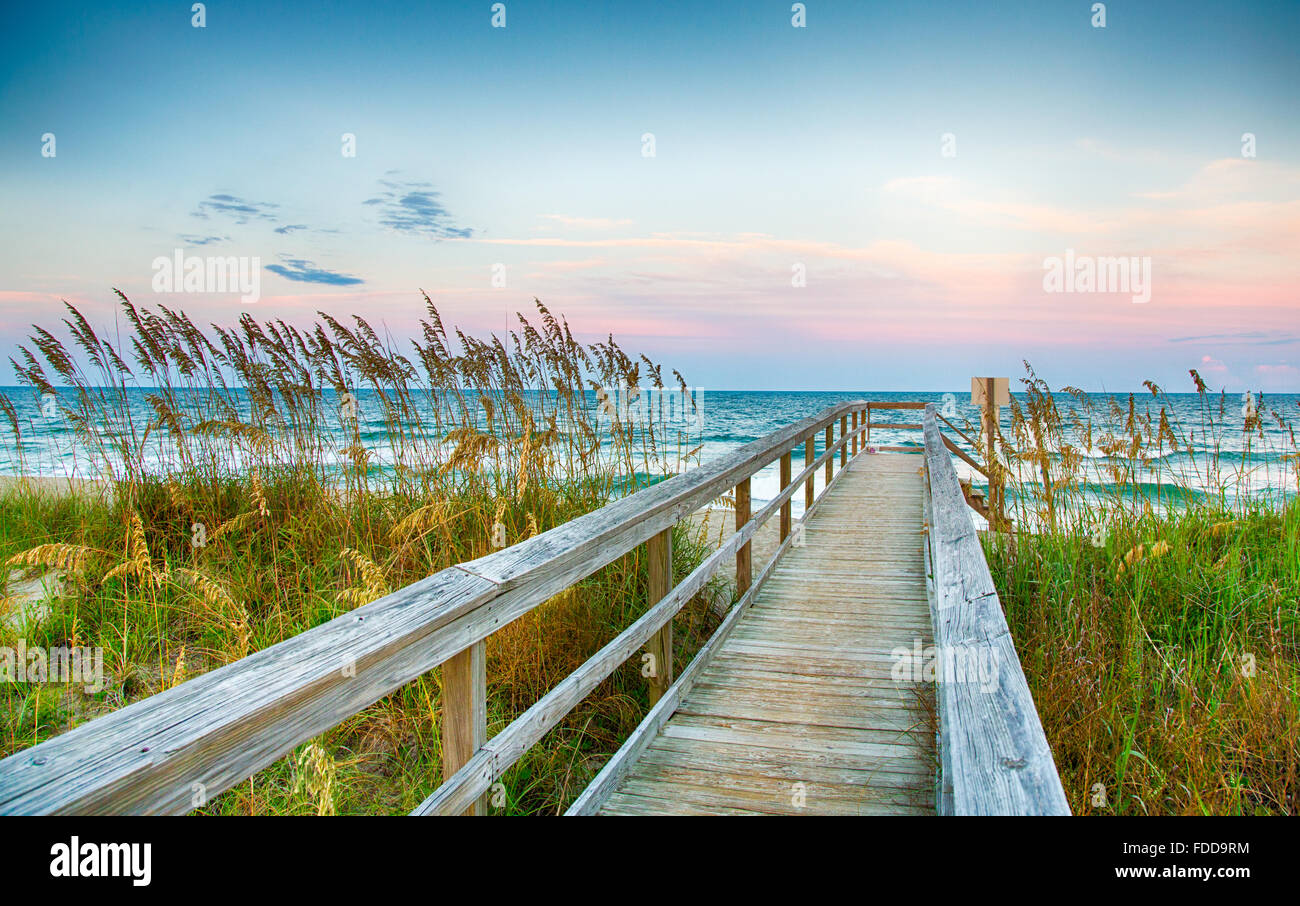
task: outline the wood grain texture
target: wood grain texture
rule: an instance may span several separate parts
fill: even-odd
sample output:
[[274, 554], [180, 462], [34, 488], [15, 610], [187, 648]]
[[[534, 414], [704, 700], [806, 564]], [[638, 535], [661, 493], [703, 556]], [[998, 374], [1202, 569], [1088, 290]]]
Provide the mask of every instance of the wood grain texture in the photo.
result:
[[[451, 777], [486, 743], [486, 643], [481, 641], [448, 660], [443, 666], [442, 699], [443, 716], [441, 727], [443, 772], [444, 780]], [[486, 803], [480, 796], [463, 814], [473, 816], [486, 815]]]
[[896, 678], [897, 650], [924, 650], [930, 638], [921, 529], [922, 489], [919, 455], [855, 456], [804, 518], [804, 544], [788, 544], [745, 609], [733, 609], [721, 637], [709, 640], [707, 659], [697, 658], [660, 704], [648, 726], [644, 724], [615, 756], [569, 812], [573, 814], [933, 814], [935, 767], [932, 685], [908, 674]]
[[[808, 465], [794, 481], [750, 519], [648, 611], [485, 744], [468, 761], [415, 809], [413, 815], [457, 814], [479, 796], [601, 682], [653, 636], [696, 594], [725, 561], [750, 542], [756, 532], [782, 509], [802, 481], [822, 464], [820, 459]], [[682, 691], [689, 687], [701, 664], [724, 638], [769, 577], [775, 562], [793, 543], [793, 536], [785, 540], [744, 598], [728, 614], [720, 628], [702, 648], [683, 675], [651, 709], [649, 714], [611, 762], [638, 751], [638, 734], [644, 734], [657, 714], [671, 714]], [[836, 449], [825, 452], [823, 457], [834, 457]]]
[[949, 451], [960, 458], [974, 469], [987, 478], [989, 473], [973, 458], [960, 449], [953, 441], [946, 436], [942, 436], [943, 443]]
[[[833, 458], [827, 458], [824, 465], [825, 472], [824, 481], [828, 487], [833, 477], [834, 462]], [[832, 449], [833, 443], [833, 424], [825, 427], [825, 449], [828, 450]]]
[[[805, 482], [805, 512], [812, 507], [815, 497], [815, 473], [809, 475]], [[804, 442], [804, 464], [812, 463], [815, 458], [815, 434], [811, 434]]]
[[1068, 804], [1010, 635], [976, 530], [972, 524], [949, 453], [936, 423], [933, 405], [928, 405], [923, 416], [928, 484], [928, 541], [931, 572], [931, 605], [936, 647], [955, 664], [977, 664], [979, 675], [939, 679], [938, 690], [943, 777], [941, 799], [950, 798], [952, 814], [1010, 814], [1069, 815]]
[[[746, 478], [736, 485], [734, 498], [735, 520], [735, 527], [738, 532], [751, 519], [751, 478]], [[751, 586], [752, 578], [752, 543], [747, 542], [736, 553], [736, 578], [737, 594], [743, 596]]]
[[[780, 512], [779, 537], [782, 542], [790, 535], [792, 526], [792, 508], [788, 499], [782, 503]], [[791, 485], [792, 458], [791, 453], [787, 451], [780, 457], [779, 470], [780, 487], [783, 491]]]
[[[770, 581], [783, 557], [793, 546], [793, 535], [782, 542], [756, 578], [751, 588], [730, 610], [719, 627], [700, 649], [677, 681], [659, 701], [566, 812], [570, 816], [595, 815], [652, 742], [656, 740], [661, 729], [709, 666], [748, 612], [766, 584]], [[752, 533], [780, 503], [779, 497], [764, 507], [745, 528]], [[845, 473], [841, 471], [815, 501], [812, 510], [805, 514], [805, 521], [813, 516]], [[835, 447], [829, 447], [818, 460], [809, 465], [801, 475], [814, 473], [824, 460], [832, 460], [835, 454]], [[734, 537], [719, 551], [725, 554]]]
[[[668, 529], [647, 541], [648, 571], [648, 603], [652, 605], [667, 596], [673, 588], [673, 569], [672, 530]], [[649, 700], [651, 705], [658, 701], [673, 681], [674, 675], [673, 652], [673, 623], [670, 618], [651, 638], [645, 651], [651, 658], [649, 690]]]

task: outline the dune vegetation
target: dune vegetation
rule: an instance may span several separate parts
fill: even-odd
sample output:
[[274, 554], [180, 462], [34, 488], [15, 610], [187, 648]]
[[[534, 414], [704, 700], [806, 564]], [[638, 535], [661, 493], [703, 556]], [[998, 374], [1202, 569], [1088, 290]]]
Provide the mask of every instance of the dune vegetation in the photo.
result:
[[[697, 455], [683, 436], [647, 420], [622, 421], [592, 405], [597, 387], [664, 385], [659, 366], [627, 356], [612, 339], [584, 347], [543, 305], [511, 335], [486, 341], [444, 327], [433, 303], [409, 352], [401, 352], [358, 317], [348, 326], [326, 316], [310, 330], [243, 317], [236, 327], [201, 329], [182, 313], [138, 308], [123, 296], [120, 309], [132, 329], [125, 349], [109, 343], [71, 306], [64, 322], [71, 344], [40, 327], [13, 363], [19, 377], [75, 436], [83, 470], [102, 476], [99, 492], [49, 494], [18, 481], [0, 499], [0, 569], [9, 581], [45, 577], [59, 586], [38, 620], [9, 600], [0, 604], [0, 645], [102, 647], [106, 688], [93, 694], [59, 683], [0, 683], [0, 755], [26, 748], [97, 716], [291, 637], [427, 575], [559, 525], [672, 472]], [[221, 814], [406, 813], [441, 782], [439, 681], [435, 669], [200, 808]], [[489, 734], [505, 725], [639, 616], [647, 605], [647, 567], [638, 549], [496, 633], [488, 642]], [[505, 776], [505, 813], [553, 813], [571, 801], [644, 715], [649, 694], [635, 662], [622, 667]], [[702, 596], [676, 617], [677, 658], [690, 659], [715, 620]], [[674, 544], [677, 575], [688, 573], [704, 556], [702, 540], [681, 528]], [[0, 396], [21, 456], [25, 425], [13, 401]]]
[[[1211, 396], [1196, 371], [1190, 373], [1201, 400], [1195, 424], [1179, 424], [1163, 391], [1150, 383], [1144, 398], [1094, 400], [1078, 390], [1066, 389], [1063, 405], [1030, 370], [1022, 400], [1013, 399], [1009, 434], [1003, 438], [1004, 473], [1016, 523], [1036, 530], [985, 535], [986, 554], [1071, 807], [1076, 814], [1300, 814], [1300, 498], [1292, 493], [1251, 494], [1248, 458], [1265, 444], [1264, 419], [1273, 419], [1288, 448], [1262, 450], [1300, 482], [1295, 434], [1286, 413]], [[1156, 480], [1160, 459], [1173, 450], [1185, 454], [1201, 488], [1194, 492]], [[1103, 451], [1100, 469], [1083, 451]], [[1229, 431], [1245, 442], [1225, 446]]]

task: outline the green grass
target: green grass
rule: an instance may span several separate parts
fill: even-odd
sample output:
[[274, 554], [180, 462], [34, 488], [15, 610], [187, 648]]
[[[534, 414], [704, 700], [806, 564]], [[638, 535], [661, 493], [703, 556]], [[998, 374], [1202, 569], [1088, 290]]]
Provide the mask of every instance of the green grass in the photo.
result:
[[[67, 644], [104, 648], [107, 689], [94, 695], [57, 683], [0, 685], [0, 749], [5, 755], [38, 743], [91, 718], [151, 694], [346, 613], [351, 607], [339, 598], [364, 580], [342, 548], [358, 549], [374, 564], [395, 564], [383, 570], [387, 587], [395, 588], [435, 571], [454, 557], [431, 542], [405, 551], [399, 569], [391, 530], [420, 506], [417, 502], [372, 498], [350, 505], [324, 494], [308, 504], [300, 487], [265, 483], [268, 516], [195, 550], [185, 530], [194, 516], [176, 511], [170, 495], [145, 493], [137, 509], [80, 496], [60, 497], [13, 492], [0, 497], [0, 563], [40, 543], [76, 545], [103, 552], [98, 573], [123, 556], [133, 512], [143, 520], [151, 574], [161, 578], [156, 587], [129, 574], [101, 580], [91, 568], [81, 582], [72, 577], [44, 620], [0, 632], [0, 644], [52, 647]], [[500, 729], [644, 612], [647, 603], [646, 568], [639, 551], [625, 556], [494, 635], [489, 641], [489, 733]], [[328, 807], [341, 813], [402, 813], [416, 806], [440, 780], [439, 673], [437, 669], [348, 720], [318, 740], [334, 776]], [[612, 754], [648, 708], [647, 685], [634, 662], [624, 665], [504, 778], [504, 813], [554, 813], [579, 793], [602, 757]], [[206, 805], [207, 812], [290, 814], [315, 811], [321, 804], [300, 782], [302, 749]], [[702, 599], [682, 611], [675, 624], [680, 670], [713, 627]], [[481, 523], [483, 508], [464, 498], [457, 502], [462, 518], [446, 530], [471, 554], [486, 553], [488, 528]], [[175, 576], [182, 570], [201, 572], [242, 606], [246, 628], [227, 610]], [[685, 576], [707, 553], [697, 535], [681, 528], [675, 536], [675, 574]], [[541, 530], [584, 512], [575, 505], [555, 511]], [[252, 491], [234, 479], [225, 500], [247, 499]], [[526, 516], [506, 511], [506, 522], [525, 524]]]
[[[1164, 494], [1161, 500], [1132, 487], [1093, 487], [1076, 458], [1035, 455], [1025, 457], [1046, 481], [1010, 482], [1021, 532], [985, 535], [985, 549], [1006, 616], [1072, 809], [1077, 814], [1298, 814], [1300, 808], [1300, 498], [1282, 495], [1253, 501], [1226, 485], [1207, 495]], [[1049, 393], [1036, 394], [1015, 432], [1048, 438], [1057, 449], [1076, 443], [1084, 430], [1102, 432], [1086, 410], [1063, 417]], [[1162, 441], [1180, 443], [1176, 425], [1154, 432], [1166, 415], [1147, 417], [1129, 400], [1126, 428], [1118, 428], [1104, 441], [1128, 451], [1134, 476], [1142, 474], [1138, 453]], [[1242, 429], [1227, 422], [1203, 393], [1204, 423], [1222, 431]]]

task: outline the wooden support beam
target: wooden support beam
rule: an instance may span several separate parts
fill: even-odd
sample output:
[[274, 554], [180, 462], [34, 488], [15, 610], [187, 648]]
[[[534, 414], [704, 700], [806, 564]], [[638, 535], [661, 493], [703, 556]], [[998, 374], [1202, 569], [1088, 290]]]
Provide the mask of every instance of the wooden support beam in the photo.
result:
[[859, 442], [860, 438], [857, 432], [859, 425], [859, 412], [853, 411], [851, 418], [851, 427], [853, 432], [852, 447], [852, 455], [856, 456], [859, 451]]
[[[848, 444], [844, 443], [841, 447], [839, 452], [840, 456], [840, 464], [842, 469], [847, 464], [848, 456]], [[848, 420], [847, 414], [840, 418], [840, 436], [842, 440], [847, 436]]]
[[[443, 665], [442, 684], [442, 760], [444, 781], [449, 778], [477, 752], [486, 742], [486, 641], [479, 641], [447, 660]], [[486, 797], [480, 797], [463, 814], [469, 816], [481, 816], [486, 814]]]
[[[805, 483], [805, 513], [812, 507], [815, 495], [814, 484], [814, 474], [810, 473]], [[805, 469], [815, 461], [815, 434], [810, 434], [805, 441]]]
[[[780, 541], [784, 541], [790, 534], [792, 525], [791, 510], [791, 503], [787, 497], [780, 509]], [[791, 483], [791, 454], [788, 450], [780, 459], [780, 488], [783, 492]]]
[[974, 469], [987, 478], [989, 474], [976, 460], [963, 451], [952, 441], [947, 436], [941, 436], [945, 447], [964, 461]]
[[[752, 553], [751, 542], [747, 541], [736, 553], [736, 583], [738, 596], [743, 596], [752, 585]], [[751, 478], [746, 478], [736, 486], [734, 503], [736, 530], [739, 531], [751, 519]]]
[[[825, 465], [825, 480], [826, 486], [829, 486], [833, 475], [833, 467], [834, 459], [833, 455], [827, 455]], [[833, 423], [825, 428], [825, 452], [829, 453], [833, 444]]]
[[[649, 573], [648, 580], [648, 606], [653, 606], [670, 593], [673, 587], [672, 554], [672, 529], [668, 528], [650, 538], [647, 543]], [[652, 657], [649, 695], [651, 707], [661, 698], [673, 681], [673, 623], [671, 619], [649, 640], [646, 651]]]
[[972, 377], [972, 403], [981, 406], [982, 451], [989, 483], [988, 506], [994, 517], [990, 522], [990, 528], [996, 530], [1007, 530], [1004, 503], [1004, 473], [998, 456], [997, 443], [999, 436], [1000, 407], [1010, 403], [1009, 381], [1005, 378], [983, 377]]
[[998, 531], [1005, 522], [1000, 470], [998, 466], [996, 443], [999, 430], [999, 412], [995, 396], [995, 378], [985, 378], [985, 416], [987, 445], [985, 462], [989, 479], [989, 506], [996, 519], [991, 522], [991, 527]]

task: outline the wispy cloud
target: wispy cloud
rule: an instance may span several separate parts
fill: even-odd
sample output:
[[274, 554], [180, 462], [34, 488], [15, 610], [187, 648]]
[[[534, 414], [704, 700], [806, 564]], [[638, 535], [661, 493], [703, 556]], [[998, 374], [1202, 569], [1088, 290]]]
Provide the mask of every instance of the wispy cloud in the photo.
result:
[[363, 284], [364, 280], [349, 275], [330, 271], [316, 267], [314, 263], [306, 260], [281, 256], [285, 264], [266, 265], [266, 270], [296, 282], [342, 286]]
[[1271, 331], [1246, 331], [1242, 332], [1208, 334], [1204, 335], [1175, 337], [1169, 338], [1168, 343], [1183, 343], [1213, 341], [1224, 343], [1237, 343], [1253, 345], [1285, 345], [1295, 343], [1300, 343], [1300, 335], [1294, 334], [1281, 334]]
[[188, 245], [195, 246], [202, 246], [222, 242], [229, 241], [229, 237], [221, 236], [209, 236], [181, 235], [179, 238]]
[[428, 182], [400, 182], [380, 180], [382, 190], [376, 197], [366, 200], [364, 204], [378, 208], [380, 224], [397, 231], [437, 239], [468, 238], [473, 235], [473, 229], [456, 226], [440, 200], [440, 194]]
[[305, 230], [308, 228], [305, 224], [290, 224], [278, 227], [274, 231], [275, 233], [283, 235], [288, 235], [294, 232]]
[[252, 220], [274, 220], [273, 211], [279, 207], [277, 204], [250, 201], [228, 194], [213, 194], [199, 204], [192, 216], [203, 219], [212, 219], [215, 215], [231, 218], [238, 224], [245, 224]]

